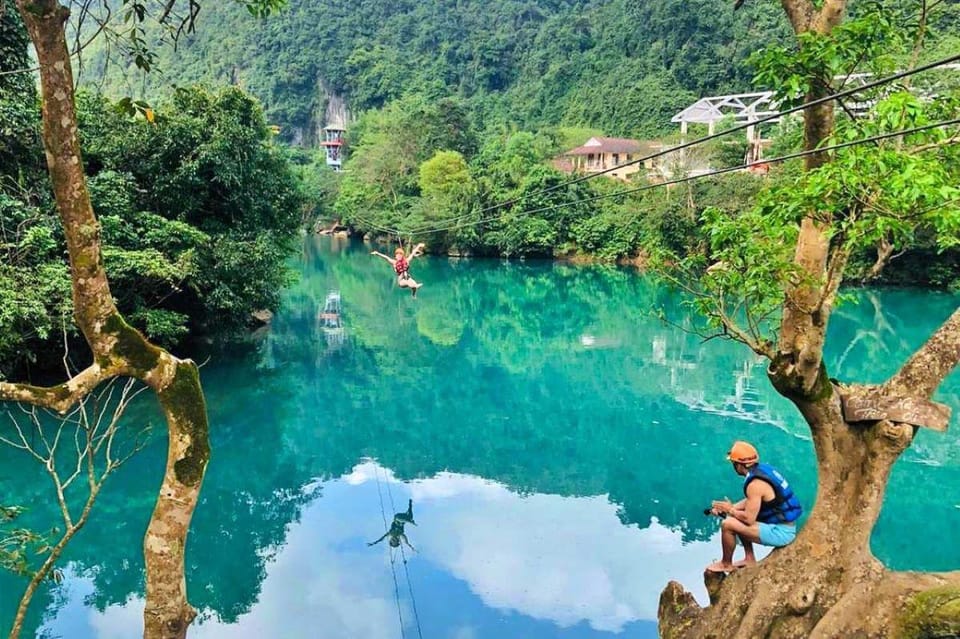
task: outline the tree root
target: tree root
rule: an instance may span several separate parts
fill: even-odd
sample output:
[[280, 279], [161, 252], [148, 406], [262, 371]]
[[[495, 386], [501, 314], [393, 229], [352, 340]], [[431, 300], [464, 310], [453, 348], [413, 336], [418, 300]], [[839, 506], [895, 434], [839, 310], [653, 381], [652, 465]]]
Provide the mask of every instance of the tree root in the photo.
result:
[[704, 575], [711, 588], [717, 588], [710, 607], [702, 608], [677, 582], [670, 582], [661, 595], [659, 610], [660, 632], [663, 639], [706, 639], [735, 637], [739, 639], [838, 639], [850, 637], [861, 639], [937, 639], [960, 636], [960, 572], [938, 573], [890, 572], [878, 567], [871, 557], [852, 566], [826, 571], [808, 563], [805, 570], [794, 572], [800, 579], [785, 578], [792, 571], [784, 570], [792, 561], [741, 571], [725, 579]]
[[679, 639], [687, 634], [687, 630], [699, 619], [703, 611], [691, 593], [684, 590], [682, 585], [674, 581], [670, 581], [662, 592], [660, 597], [658, 609], [658, 618], [660, 622], [660, 638], [665, 639]]

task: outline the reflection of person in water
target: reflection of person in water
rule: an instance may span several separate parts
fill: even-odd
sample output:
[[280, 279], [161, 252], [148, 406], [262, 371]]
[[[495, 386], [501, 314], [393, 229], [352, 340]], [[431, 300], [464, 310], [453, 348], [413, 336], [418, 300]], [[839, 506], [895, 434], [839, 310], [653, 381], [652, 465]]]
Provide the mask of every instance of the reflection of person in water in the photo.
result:
[[395, 548], [400, 546], [402, 540], [410, 549], [416, 552], [416, 549], [411, 545], [406, 536], [404, 531], [404, 527], [406, 523], [417, 525], [413, 518], [412, 505], [412, 499], [408, 501], [408, 508], [406, 512], [395, 514], [389, 530], [377, 540], [367, 544], [369, 547], [379, 543], [389, 536], [389, 545]]

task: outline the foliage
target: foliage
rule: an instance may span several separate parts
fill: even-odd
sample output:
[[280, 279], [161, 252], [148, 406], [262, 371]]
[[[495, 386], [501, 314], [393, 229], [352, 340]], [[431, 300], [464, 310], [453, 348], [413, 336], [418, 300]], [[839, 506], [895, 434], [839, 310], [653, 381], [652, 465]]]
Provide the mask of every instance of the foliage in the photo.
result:
[[335, 171], [326, 164], [325, 153], [321, 151], [308, 155], [304, 153], [292, 153], [293, 171], [296, 177], [302, 203], [301, 212], [301, 226], [305, 228], [319, 221], [333, 220], [339, 217], [333, 205], [339, 196], [342, 174]]
[[[179, 83], [210, 82], [241, 84], [265, 103], [269, 121], [280, 126], [285, 140], [311, 143], [319, 131], [326, 101], [332, 93], [344, 97], [355, 113], [378, 108], [411, 93], [436, 99], [454, 95], [464, 100], [481, 130], [500, 124], [530, 129], [560, 125], [594, 127], [616, 136], [645, 136], [670, 129], [669, 117], [695, 97], [707, 93], [740, 91], [749, 84], [750, 68], [742, 64], [750, 53], [773, 42], [786, 40], [790, 32], [778, 6], [751, 2], [739, 11], [718, 10], [715, 0], [666, 0], [639, 3], [625, 0], [585, 3], [575, 0], [536, 2], [529, 0], [430, 0], [426, 2], [363, 0], [346, 5], [336, 0], [291, 0], [287, 8], [263, 23], [251, 23], [236, 2], [210, 4], [196, 23], [196, 33], [182, 37], [176, 52], [157, 47], [155, 65]], [[134, 64], [125, 70], [108, 63], [105, 49], [88, 57], [86, 78], [117, 97], [145, 84], [148, 102], [165, 91], [169, 81], [153, 73], [143, 78]]]
[[[257, 102], [236, 88], [213, 92], [200, 88], [178, 88], [170, 101], [158, 108], [153, 122], [112, 111], [109, 101], [94, 97], [86, 99], [81, 131], [84, 141], [92, 195], [104, 227], [105, 261], [115, 289], [130, 297], [118, 300], [133, 318], [153, 318], [143, 328], [166, 331], [150, 336], [169, 343], [189, 330], [196, 335], [230, 335], [246, 326], [250, 312], [262, 308], [276, 308], [278, 291], [288, 279], [283, 264], [300, 221], [298, 187], [283, 150], [274, 144]], [[160, 308], [169, 312], [146, 314], [147, 310]]]
[[[727, 335], [731, 324], [740, 323], [745, 333], [733, 337], [761, 346], [773, 342], [772, 326], [765, 322], [777, 313], [783, 302], [783, 292], [801, 279], [792, 251], [801, 218], [807, 215], [829, 223], [830, 259], [823, 280], [809, 283], [821, 288], [823, 299], [831, 299], [830, 290], [846, 277], [864, 275], [866, 259], [847, 264], [848, 256], [866, 254], [885, 243], [899, 250], [918, 249], [926, 253], [955, 251], [960, 239], [960, 163], [955, 142], [956, 130], [934, 128], [866, 145], [853, 146], [834, 152], [831, 162], [806, 173], [795, 175], [788, 170], [759, 196], [756, 205], [744, 211], [728, 206], [708, 209], [700, 221], [710, 241], [706, 255], [667, 254], [661, 264], [668, 277], [691, 294], [691, 302], [713, 329]], [[924, 102], [908, 92], [893, 93], [878, 103], [868, 118], [839, 121], [831, 144], [929, 125], [957, 115], [960, 95], [945, 95], [935, 102]], [[930, 272], [928, 282], [939, 276], [941, 283], [952, 284], [954, 276]]]
[[395, 228], [407, 212], [410, 205], [419, 195], [419, 166], [438, 151], [448, 151], [468, 155], [474, 152], [476, 143], [471, 123], [461, 105], [454, 100], [430, 101], [420, 96], [410, 96], [394, 102], [384, 109], [367, 113], [350, 133], [351, 155], [348, 172], [342, 182], [335, 208], [343, 214], [344, 220], [352, 222], [364, 221], [369, 229], [370, 225]]
[[[251, 311], [278, 306], [279, 292], [290, 278], [284, 265], [299, 227], [302, 192], [290, 167], [285, 151], [275, 144], [256, 101], [235, 88], [213, 92], [199, 88], [183, 88], [154, 110], [151, 117], [93, 95], [81, 95], [78, 106], [90, 194], [102, 227], [104, 261], [118, 306], [138, 328], [160, 343], [171, 345], [187, 338], [234, 338], [249, 324]], [[72, 335], [70, 285], [62, 235], [47, 189], [29, 191], [18, 184], [43, 184], [42, 178], [18, 170], [18, 174], [0, 173], [6, 186], [17, 180], [18, 186], [0, 190], [0, 222], [5, 232], [0, 280], [0, 369], [7, 373], [32, 361], [45, 369], [61, 346], [63, 331]]]
[[[26, 528], [14, 527], [14, 522], [25, 512], [22, 507], [0, 505], [0, 569], [7, 570], [21, 577], [27, 577], [33, 574], [29, 561], [31, 554], [45, 552], [48, 548], [44, 537]], [[57, 572], [57, 579], [61, 573]]]
[[27, 50], [28, 37], [12, 0], [0, 0], [0, 174], [6, 177], [1, 187], [5, 192], [11, 189], [30, 190], [36, 185], [43, 156], [39, 152], [39, 126], [38, 97], [32, 74], [27, 72], [33, 65]]
[[856, 71], [891, 72], [896, 62], [895, 53], [902, 50], [907, 32], [903, 27], [902, 16], [879, 3], [871, 3], [864, 15], [840, 24], [828, 36], [810, 32], [799, 34], [796, 43], [790, 46], [770, 45], [757, 52], [750, 61], [758, 70], [754, 80], [755, 85], [776, 88], [780, 103], [785, 109], [800, 104], [805, 96], [811, 93], [824, 95], [835, 92], [835, 78], [843, 78]]

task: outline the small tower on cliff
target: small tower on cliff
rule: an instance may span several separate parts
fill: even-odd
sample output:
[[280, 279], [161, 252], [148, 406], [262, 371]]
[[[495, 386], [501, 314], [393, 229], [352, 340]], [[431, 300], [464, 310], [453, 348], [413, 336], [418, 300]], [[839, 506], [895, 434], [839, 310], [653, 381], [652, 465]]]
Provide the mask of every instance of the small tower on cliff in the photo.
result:
[[343, 124], [338, 122], [330, 122], [327, 126], [322, 129], [322, 138], [319, 145], [325, 149], [326, 155], [326, 164], [336, 171], [342, 170], [344, 138], [346, 130]]

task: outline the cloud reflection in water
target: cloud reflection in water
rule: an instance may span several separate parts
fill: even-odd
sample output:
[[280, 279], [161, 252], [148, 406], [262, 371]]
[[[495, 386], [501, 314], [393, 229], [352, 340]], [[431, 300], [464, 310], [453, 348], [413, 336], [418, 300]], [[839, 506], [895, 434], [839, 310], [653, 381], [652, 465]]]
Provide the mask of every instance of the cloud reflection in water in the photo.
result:
[[[384, 533], [378, 491], [383, 495], [387, 520], [412, 498], [417, 526], [409, 526], [406, 533], [419, 553], [408, 553], [410, 577], [425, 637], [488, 637], [493, 630], [500, 636], [579, 637], [611, 636], [655, 637], [656, 608], [660, 591], [669, 579], [680, 580], [703, 600], [701, 569], [718, 555], [719, 541], [682, 543], [681, 535], [653, 519], [646, 528], [623, 525], [617, 516], [618, 507], [604, 496], [572, 497], [538, 494], [523, 495], [483, 478], [449, 472], [403, 484], [373, 461], [357, 464], [349, 475], [324, 483], [321, 497], [309, 504], [298, 523], [291, 524], [285, 543], [268, 565], [258, 602], [234, 624], [226, 624], [209, 613], [190, 631], [192, 639], [281, 637], [294, 639], [321, 636], [330, 639], [392, 639], [401, 637], [387, 544], [368, 549], [365, 544]], [[54, 635], [85, 625], [95, 639], [127, 639], [139, 636], [143, 601], [138, 599], [99, 611], [68, 605], [44, 629]], [[400, 557], [396, 566], [406, 636], [416, 636], [415, 619]], [[82, 577], [72, 581], [69, 598], [83, 597]], [[522, 621], [526, 630], [503, 633]], [[85, 624], [75, 617], [88, 614]]]

